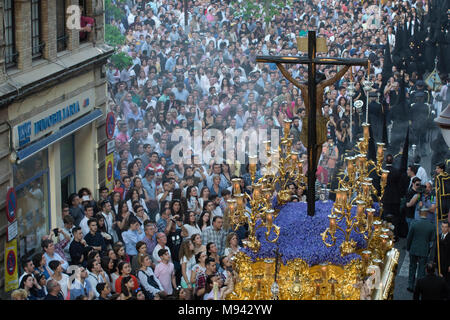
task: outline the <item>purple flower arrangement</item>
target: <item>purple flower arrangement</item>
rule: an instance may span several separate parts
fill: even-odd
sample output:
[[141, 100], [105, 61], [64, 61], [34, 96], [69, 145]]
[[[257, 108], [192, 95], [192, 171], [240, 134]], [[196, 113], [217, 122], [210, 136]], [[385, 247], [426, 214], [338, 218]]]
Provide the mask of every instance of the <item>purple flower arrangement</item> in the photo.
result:
[[[274, 219], [274, 224], [280, 227], [280, 235], [277, 243], [271, 243], [267, 241], [265, 235], [266, 227], [257, 228], [256, 235], [261, 244], [260, 250], [256, 253], [247, 248], [241, 250], [252, 259], [271, 258], [275, 258], [277, 249], [284, 264], [288, 261], [299, 258], [303, 260], [311, 266], [323, 263], [328, 262], [334, 265], [346, 265], [355, 259], [360, 259], [360, 256], [356, 254], [350, 254], [342, 257], [340, 253], [340, 246], [344, 239], [344, 234], [338, 229], [336, 233], [337, 240], [335, 245], [329, 248], [324, 244], [320, 235], [329, 225], [329, 221], [328, 216], [331, 212], [333, 201], [324, 202], [316, 201], [316, 211], [313, 217], [307, 215], [307, 203], [301, 202], [292, 202], [284, 205], [276, 219]], [[356, 249], [366, 248], [367, 244], [362, 235], [352, 231], [350, 238], [356, 242]], [[379, 206], [376, 202], [373, 207], [378, 215], [379, 210]], [[274, 239], [275, 235], [273, 230], [268, 239]], [[345, 223], [343, 219], [339, 224], [343, 228]], [[352, 217], [356, 212], [356, 206], [352, 210]]]

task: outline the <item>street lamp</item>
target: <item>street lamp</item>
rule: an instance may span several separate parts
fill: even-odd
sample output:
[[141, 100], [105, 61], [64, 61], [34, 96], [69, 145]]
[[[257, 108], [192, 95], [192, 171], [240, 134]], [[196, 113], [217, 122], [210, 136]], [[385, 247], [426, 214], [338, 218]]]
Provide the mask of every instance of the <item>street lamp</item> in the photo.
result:
[[446, 143], [449, 148], [450, 148], [450, 105], [448, 105], [440, 114], [438, 118], [434, 119], [434, 120], [440, 129]]

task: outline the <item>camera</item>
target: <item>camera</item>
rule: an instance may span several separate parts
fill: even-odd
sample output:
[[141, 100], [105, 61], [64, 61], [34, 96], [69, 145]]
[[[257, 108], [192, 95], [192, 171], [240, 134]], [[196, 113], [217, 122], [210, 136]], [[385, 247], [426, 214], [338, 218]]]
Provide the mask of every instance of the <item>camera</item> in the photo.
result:
[[426, 187], [422, 185], [421, 185], [417, 188], [416, 192], [419, 194], [421, 194], [425, 193], [426, 189]]

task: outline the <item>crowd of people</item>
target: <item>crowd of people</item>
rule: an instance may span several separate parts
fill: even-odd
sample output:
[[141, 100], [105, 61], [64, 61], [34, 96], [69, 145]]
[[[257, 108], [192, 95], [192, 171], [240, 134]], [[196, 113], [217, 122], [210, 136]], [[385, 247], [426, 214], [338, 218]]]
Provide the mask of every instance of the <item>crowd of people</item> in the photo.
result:
[[[301, 92], [279, 72], [275, 64], [257, 64], [256, 55], [299, 55], [295, 37], [305, 35], [308, 30], [314, 30], [327, 39], [329, 57], [369, 58], [371, 68], [356, 67], [325, 89], [322, 111], [327, 121], [327, 140], [323, 146], [317, 173], [318, 187], [329, 188], [338, 173], [344, 155], [361, 135], [364, 113], [350, 105], [350, 101], [367, 100], [363, 82], [368, 77], [374, 83], [370, 97], [382, 96], [379, 100], [371, 99], [369, 118], [375, 137], [381, 141], [383, 116], [389, 125], [398, 120], [395, 106], [402, 102], [402, 89], [409, 104], [422, 95], [417, 92], [431, 93], [423, 82], [424, 74], [391, 66], [387, 80], [382, 73], [388, 44], [391, 51], [395, 50], [395, 32], [403, 25], [423, 24], [428, 5], [421, 1], [387, 1], [377, 10], [372, 9], [375, 2], [330, 1], [294, 1], [273, 17], [269, 23], [263, 18], [237, 16], [239, 6], [246, 5], [241, 1], [189, 1], [188, 27], [184, 26], [183, 1], [112, 0], [113, 5], [122, 10], [122, 19], [106, 16], [108, 23], [118, 28], [125, 37], [125, 42], [117, 47], [117, 51], [131, 56], [132, 64], [120, 70], [111, 62], [107, 67], [109, 94], [108, 108], [116, 115], [114, 189], [101, 187], [98, 198], [86, 187], [71, 195], [62, 212], [63, 224], [42, 240], [42, 252], [22, 261], [23, 274], [20, 278], [20, 289], [13, 292], [13, 299], [139, 299], [220, 299], [233, 290], [236, 277], [231, 261], [247, 237], [245, 225], [234, 231], [226, 214], [226, 201], [231, 198], [233, 177], [242, 178], [242, 190], [251, 193], [251, 179], [248, 170], [248, 154], [243, 162], [206, 162], [191, 148], [191, 164], [173, 160], [173, 150], [178, 141], [171, 141], [175, 129], [186, 129], [192, 136], [196, 130], [207, 137], [208, 128], [235, 133], [239, 145], [240, 135], [250, 129], [284, 133], [284, 119], [292, 120], [290, 134], [293, 139], [293, 148], [306, 160], [306, 149], [300, 133], [308, 112]], [[296, 81], [303, 82], [307, 79], [307, 66], [292, 65], [288, 70]], [[291, 183], [292, 201], [305, 201], [306, 186]], [[432, 93], [438, 103], [447, 101], [447, 78], [443, 77], [443, 88], [439, 94]], [[317, 68], [328, 79], [338, 72], [337, 66], [324, 66]], [[347, 89], [350, 80], [355, 82], [355, 92], [350, 98]], [[203, 138], [202, 151], [214, 140]], [[445, 155], [437, 144], [438, 161]], [[397, 143], [391, 150], [395, 156], [399, 151]], [[388, 138], [394, 140], [395, 132]]]

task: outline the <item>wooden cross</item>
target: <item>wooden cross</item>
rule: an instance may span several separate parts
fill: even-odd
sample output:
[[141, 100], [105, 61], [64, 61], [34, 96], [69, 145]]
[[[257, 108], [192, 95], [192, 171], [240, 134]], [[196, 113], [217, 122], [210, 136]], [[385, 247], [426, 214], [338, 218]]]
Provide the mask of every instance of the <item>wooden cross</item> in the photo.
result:
[[[324, 129], [322, 112], [323, 92], [326, 87], [334, 83], [343, 76], [350, 66], [364, 66], [370, 68], [370, 63], [368, 59], [355, 59], [328, 57], [316, 58], [317, 46], [316, 31], [308, 31], [307, 46], [308, 57], [280, 56], [256, 56], [256, 62], [275, 63], [283, 75], [288, 80], [301, 90], [303, 99], [305, 103], [308, 120], [305, 122], [307, 129], [308, 175], [307, 202], [308, 204], [308, 215], [314, 216], [315, 212], [315, 187], [317, 164], [321, 151], [322, 145], [326, 140], [326, 123]], [[301, 83], [294, 79], [284, 67], [283, 63], [290, 64], [308, 64], [308, 80], [307, 85]], [[345, 65], [333, 78], [325, 79], [319, 82], [315, 81], [316, 77], [316, 64], [327, 65]], [[320, 120], [319, 125], [320, 130], [319, 133], [320, 140], [317, 142], [316, 120]], [[319, 46], [322, 44], [321, 52], [326, 52], [326, 46], [319, 42]], [[299, 51], [307, 51], [302, 48], [301, 49], [299, 44]], [[306, 129], [303, 125], [302, 131]], [[302, 39], [297, 43], [300, 44]]]

